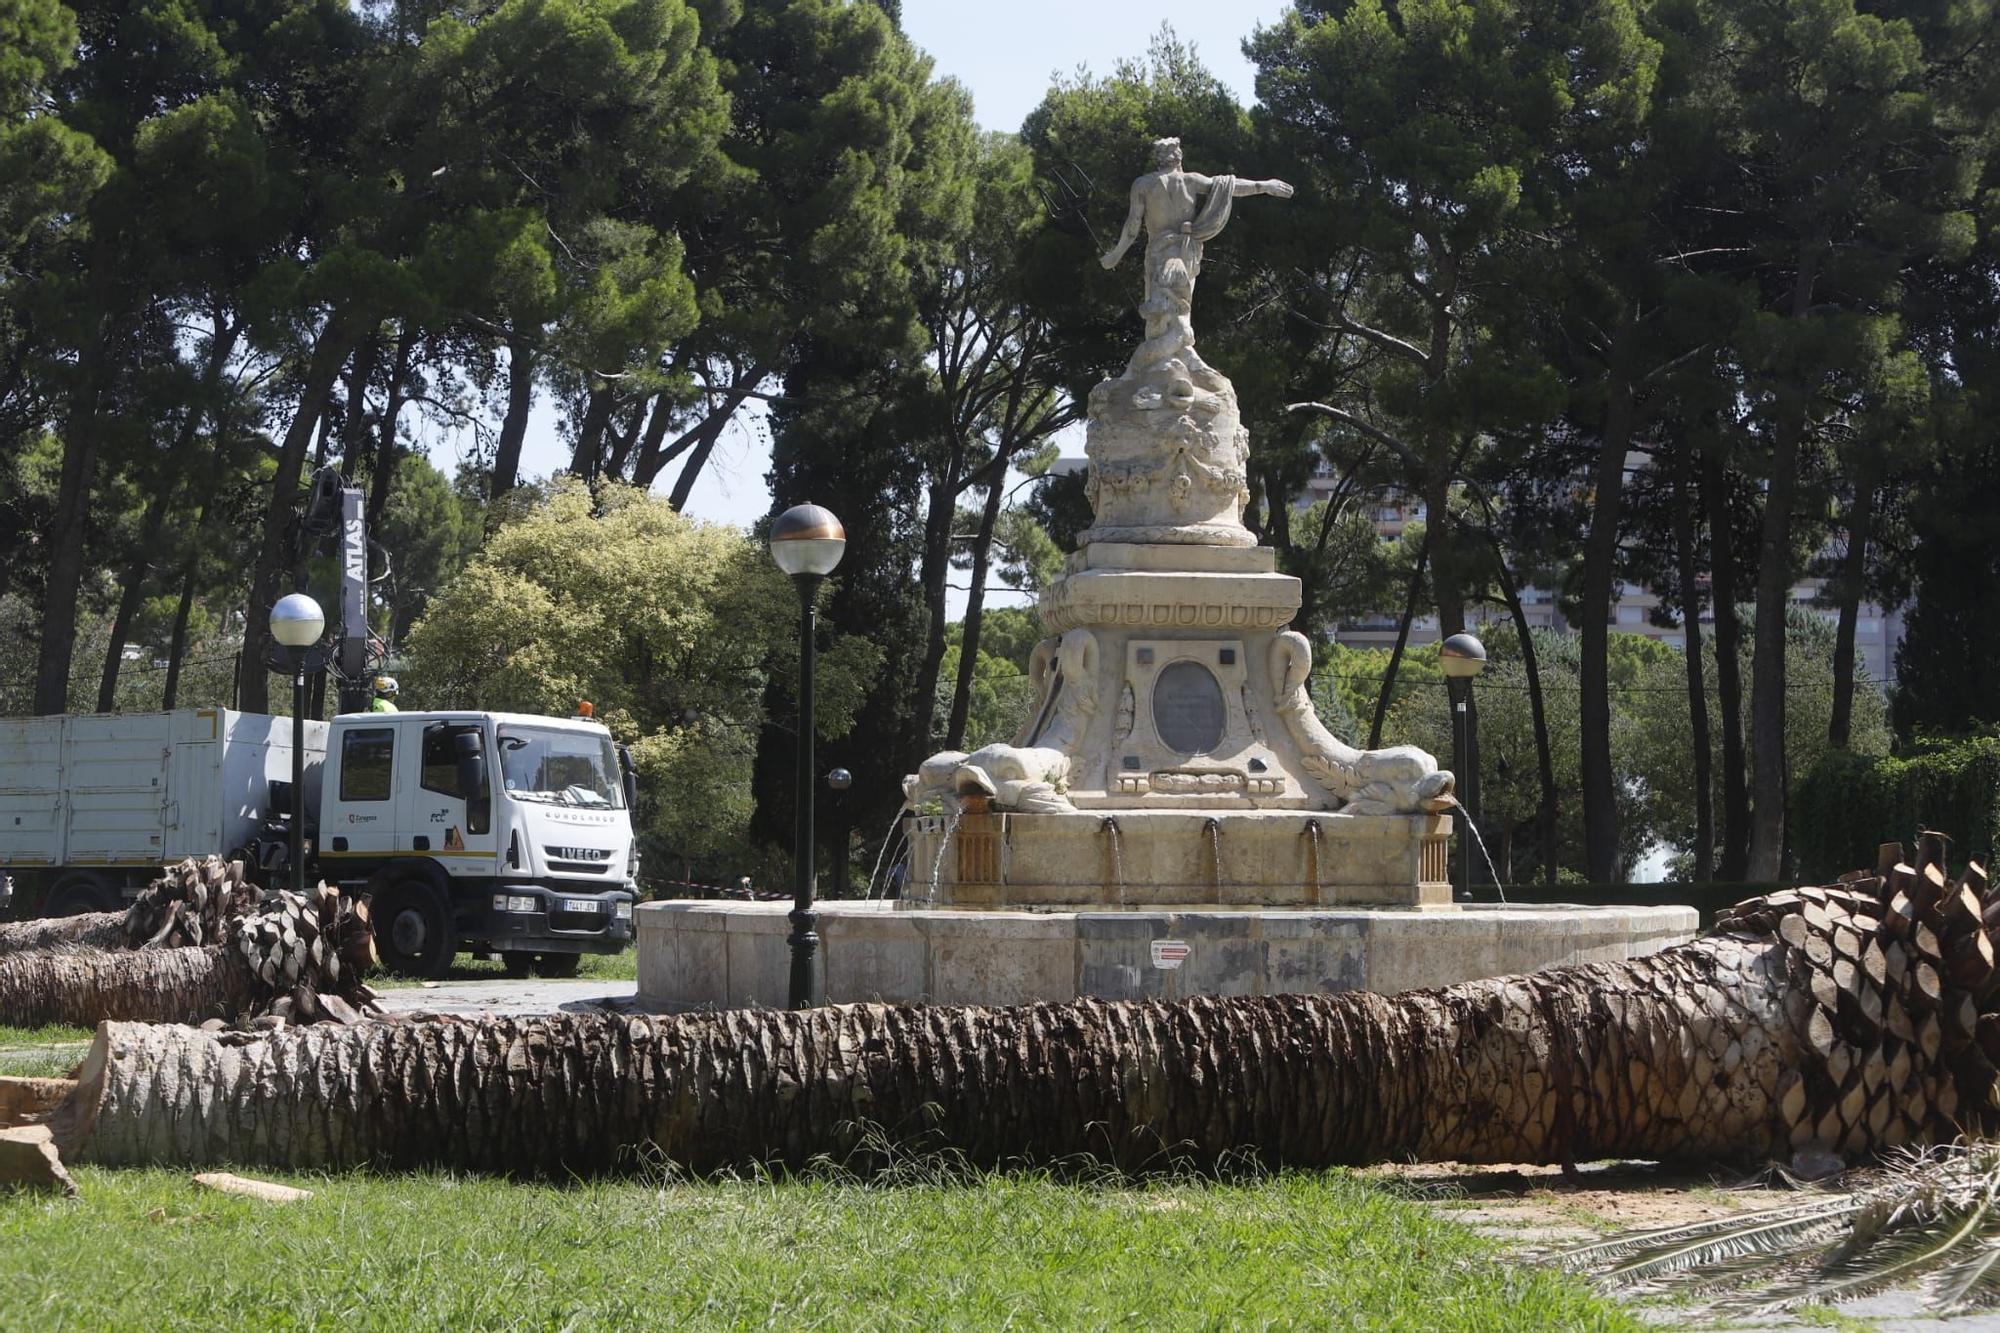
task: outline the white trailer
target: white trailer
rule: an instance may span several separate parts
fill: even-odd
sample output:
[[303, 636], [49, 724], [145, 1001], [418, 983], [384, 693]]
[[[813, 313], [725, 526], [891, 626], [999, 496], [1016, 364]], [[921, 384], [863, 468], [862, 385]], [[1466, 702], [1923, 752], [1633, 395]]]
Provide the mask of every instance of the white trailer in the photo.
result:
[[[201, 707], [160, 713], [0, 718], [0, 869], [15, 877], [20, 894], [17, 913], [40, 907], [51, 914], [111, 909], [157, 874], [162, 863], [213, 853], [236, 854], [270, 837], [268, 825], [289, 811], [292, 722], [287, 718]], [[328, 728], [325, 722], [306, 722], [307, 809], [315, 809]]]

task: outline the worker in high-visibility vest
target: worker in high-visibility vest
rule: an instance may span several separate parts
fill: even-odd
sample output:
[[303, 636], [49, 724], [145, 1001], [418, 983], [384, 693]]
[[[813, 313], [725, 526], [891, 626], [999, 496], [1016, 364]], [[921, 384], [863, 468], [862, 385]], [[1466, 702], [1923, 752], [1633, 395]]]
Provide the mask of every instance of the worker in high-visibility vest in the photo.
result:
[[398, 684], [394, 677], [386, 675], [378, 675], [373, 682], [374, 695], [370, 708], [371, 712], [392, 713], [399, 711], [395, 699], [398, 692]]

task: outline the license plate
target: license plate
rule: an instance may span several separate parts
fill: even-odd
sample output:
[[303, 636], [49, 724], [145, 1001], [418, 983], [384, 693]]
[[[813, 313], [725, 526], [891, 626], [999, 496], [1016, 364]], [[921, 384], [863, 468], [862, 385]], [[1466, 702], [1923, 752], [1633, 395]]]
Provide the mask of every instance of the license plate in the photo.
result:
[[566, 912], [579, 913], [598, 913], [602, 911], [602, 904], [596, 900], [586, 899], [562, 899], [562, 910]]

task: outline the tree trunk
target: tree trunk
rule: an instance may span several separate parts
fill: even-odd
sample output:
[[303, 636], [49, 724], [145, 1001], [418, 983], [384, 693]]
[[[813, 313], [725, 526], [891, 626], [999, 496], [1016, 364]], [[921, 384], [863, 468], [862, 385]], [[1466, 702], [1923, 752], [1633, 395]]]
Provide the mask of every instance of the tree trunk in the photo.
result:
[[1428, 524], [1411, 577], [1390, 658], [1381, 681], [1368, 736], [1367, 749], [1381, 749], [1383, 728], [1423, 586], [1431, 545], [1430, 530]]
[[1839, 615], [1835, 653], [1833, 689], [1828, 743], [1835, 749], [1849, 748], [1855, 676], [1855, 646], [1858, 612], [1866, 580], [1868, 546], [1872, 536], [1876, 489], [1872, 476], [1857, 477], [1856, 494], [1848, 520], [1848, 544], [1838, 585]]
[[[367, 395], [382, 354], [382, 339], [379, 326], [367, 333], [356, 345], [346, 377], [346, 393], [341, 415], [342, 467], [350, 479], [358, 479], [367, 460], [368, 430]], [[330, 411], [323, 419], [323, 425], [332, 419]]]
[[929, 483], [927, 511], [919, 571], [919, 582], [927, 619], [923, 651], [912, 683], [914, 694], [909, 720], [911, 732], [906, 748], [908, 768], [913, 772], [931, 751], [937, 684], [945, 647], [948, 581], [952, 531], [956, 517], [957, 479], [962, 458], [961, 450], [952, 448], [947, 466]]
[[671, 445], [662, 449], [658, 438], [650, 439], [634, 466], [635, 483], [649, 490], [667, 463], [691, 449], [691, 453], [677, 475], [668, 501], [676, 510], [684, 512], [694, 487], [723, 432], [736, 413], [770, 374], [771, 361], [758, 363], [735, 379], [719, 406], [711, 402], [702, 420]]
[[199, 560], [199, 540], [205, 524], [208, 503], [205, 498], [193, 530], [196, 549], [190, 551], [182, 566], [179, 597], [168, 652], [168, 664], [161, 705], [163, 710], [171, 711], [176, 707], [186, 648]]
[[212, 1017], [227, 1017], [245, 1010], [252, 997], [252, 978], [240, 955], [219, 945], [195, 948], [105, 951], [69, 949], [0, 954], [0, 1022], [28, 1028], [51, 1024], [90, 1028], [106, 1020], [177, 1024], [198, 1023]]
[[[176, 705], [187, 642], [187, 636], [207, 525], [214, 498], [214, 488], [203, 488], [202, 498], [189, 534], [188, 551], [182, 565], [179, 597], [169, 647], [167, 672], [161, 707], [171, 712]], [[220, 469], [226, 456], [226, 444], [222, 435], [223, 421], [218, 412], [214, 463]]]
[[618, 422], [621, 413], [615, 413], [605, 435], [610, 446], [606, 456], [605, 472], [608, 477], [622, 480], [627, 478], [627, 469], [652, 409], [665, 395], [656, 395], [651, 398], [639, 399], [627, 404], [623, 413], [624, 424], [621, 428]]
[[140, 539], [120, 578], [120, 594], [111, 622], [96, 707], [97, 713], [115, 712], [118, 682], [121, 672], [125, 642], [145, 589], [151, 557], [157, 549], [168, 501], [173, 489], [169, 480], [149, 499], [141, 524]]
[[944, 744], [945, 750], [961, 749], [969, 714], [969, 700], [975, 673], [982, 627], [985, 582], [989, 571], [991, 548], [1006, 484], [1006, 468], [996, 461], [988, 488], [972, 553], [971, 579], [963, 625], [960, 655]]
[[1756, 899], [1725, 914], [1717, 934], [1643, 959], [1563, 968], [1387, 997], [1362, 992], [974, 1008], [861, 1005], [658, 1017], [584, 1015], [324, 1026], [255, 1035], [112, 1023], [100, 1028], [70, 1096], [49, 1121], [66, 1158], [110, 1166], [230, 1164], [291, 1170], [443, 1168], [550, 1177], [657, 1169], [662, 1159], [695, 1173], [832, 1159], [858, 1171], [932, 1149], [980, 1166], [1093, 1158], [1129, 1170], [1250, 1158], [1270, 1167], [1315, 1167], [1389, 1160], [1570, 1163], [1613, 1157], [1765, 1161], [1814, 1146], [1850, 1158], [1990, 1127], [1996, 1070], [1976, 1036], [1995, 956], [1971, 880], [1949, 887], [1903, 866], [1891, 877]]
[[658, 466], [641, 482], [640, 474], [650, 461], [658, 458], [664, 451], [665, 434], [673, 418], [672, 397], [670, 391], [662, 390], [653, 396], [644, 412], [644, 431], [637, 436], [636, 447], [631, 462], [633, 484], [649, 489], [658, 471]]
[[1717, 873], [1723, 882], [1741, 882], [1747, 873], [1750, 806], [1746, 783], [1747, 759], [1742, 732], [1742, 710], [1740, 625], [1737, 616], [1735, 543], [1724, 468], [1713, 456], [1704, 458], [1702, 485], [1710, 526], [1712, 603], [1716, 630], [1716, 668], [1722, 728], [1723, 815]]
[[[1540, 797], [1537, 823], [1542, 855], [1544, 883], [1553, 888], [1558, 878], [1557, 828], [1559, 815], [1559, 795], [1553, 768], [1553, 759], [1537, 652], [1522, 603], [1498, 538], [1489, 531], [1499, 584], [1514, 623], [1523, 657], [1537, 756]], [[1505, 873], [1512, 875], [1512, 847], [1502, 856]]]
[[62, 460], [56, 505], [50, 527], [52, 546], [36, 663], [34, 709], [42, 715], [68, 712], [69, 678], [73, 662], [76, 631], [75, 621], [84, 563], [88, 508], [96, 472], [99, 406], [103, 389], [108, 317], [104, 317], [86, 348], [79, 369], [80, 382], [64, 421]]
[[101, 714], [114, 711], [125, 640], [142, 599], [151, 562], [160, 545], [169, 506], [176, 497], [182, 476], [189, 470], [189, 460], [203, 420], [218, 393], [222, 371], [233, 350], [239, 327], [227, 325], [218, 315], [212, 330], [198, 395], [188, 404], [182, 423], [168, 451], [166, 465], [147, 504], [136, 549], [123, 574], [119, 602], [115, 609], [96, 708]]
[[684, 512], [697, 482], [736, 407], [747, 398], [747, 394], [742, 397], [731, 396], [729, 410], [715, 412], [701, 427], [670, 491], [669, 503], [678, 512]]
[[498, 437], [489, 498], [496, 498], [518, 486], [520, 460], [534, 400], [535, 366], [531, 347], [525, 338], [515, 335], [508, 339], [509, 357], [508, 401]]
[[[1463, 556], [1446, 525], [1450, 522], [1451, 474], [1449, 463], [1439, 463], [1429, 479], [1426, 494], [1426, 530], [1431, 558], [1432, 583], [1438, 614], [1439, 641], [1466, 630]], [[1466, 689], [1463, 694], [1465, 717], [1463, 750], [1455, 756], [1456, 793], [1467, 822], [1475, 823], [1481, 811], [1478, 755], [1476, 690]]]
[[368, 533], [380, 533], [388, 499], [391, 493], [398, 456], [397, 428], [402, 408], [406, 405], [414, 350], [415, 334], [406, 329], [398, 341], [395, 365], [392, 370], [377, 434], [375, 456], [371, 471], [364, 517]]
[[615, 399], [615, 391], [611, 386], [600, 384], [588, 391], [584, 415], [579, 425], [570, 467], [572, 474], [586, 481], [594, 481], [602, 470], [603, 437]]
[[[1786, 698], [1785, 677], [1786, 624], [1794, 572], [1791, 544], [1799, 459], [1808, 414], [1807, 385], [1780, 384], [1776, 395], [1778, 402], [1758, 552], [1751, 688], [1751, 722], [1752, 802], [1748, 872], [1756, 881], [1775, 881], [1782, 872], [1788, 775], [1785, 747]], [[1801, 251], [1789, 312], [1794, 320], [1803, 318], [1809, 309], [1814, 280], [1814, 260], [1811, 250]]]
[[1618, 543], [1626, 465], [1635, 415], [1631, 367], [1633, 330], [1628, 312], [1621, 312], [1606, 383], [1607, 400], [1595, 476], [1591, 519], [1584, 547], [1582, 592], [1579, 607], [1581, 776], [1586, 872], [1592, 883], [1610, 883], [1618, 878], [1618, 819], [1615, 773], [1611, 753], [1611, 712], [1609, 694], [1608, 642], [1617, 578]]
[[1273, 466], [1261, 470], [1263, 474], [1263, 491], [1266, 502], [1266, 520], [1262, 531], [1257, 534], [1261, 545], [1269, 546], [1281, 552], [1290, 553], [1294, 544], [1291, 529], [1291, 496], [1287, 493], [1277, 467]]
[[330, 315], [309, 359], [298, 407], [281, 443], [257, 561], [246, 606], [243, 652], [239, 658], [235, 707], [246, 712], [267, 713], [269, 706], [269, 681], [262, 650], [270, 609], [276, 600], [295, 553], [290, 549], [305, 455], [330, 390], [352, 344], [355, 321], [349, 312], [337, 311]]
[[1673, 523], [1689, 707], [1694, 789], [1694, 850], [1696, 882], [1709, 882], [1713, 877], [1714, 834], [1713, 813], [1712, 740], [1702, 658], [1701, 604], [1696, 547], [1697, 497], [1692, 471], [1694, 444], [1685, 438], [1675, 452]]

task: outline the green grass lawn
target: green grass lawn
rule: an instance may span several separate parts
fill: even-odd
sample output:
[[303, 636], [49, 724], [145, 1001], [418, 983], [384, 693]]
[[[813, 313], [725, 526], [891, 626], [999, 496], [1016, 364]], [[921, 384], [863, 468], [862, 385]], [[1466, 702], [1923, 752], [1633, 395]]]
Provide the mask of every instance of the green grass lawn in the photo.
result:
[[865, 1184], [833, 1179], [704, 1183], [616, 1182], [557, 1187], [445, 1176], [269, 1176], [319, 1191], [315, 1200], [283, 1208], [196, 1190], [186, 1172], [81, 1169], [81, 1199], [0, 1198], [0, 1326], [16, 1328], [295, 1327], [353, 1328], [594, 1327], [1048, 1328], [1293, 1326], [1407, 1330], [1638, 1329], [1632, 1319], [1560, 1274], [1513, 1264], [1486, 1241], [1424, 1208], [1338, 1171], [1239, 1181], [1068, 1183], [1032, 1173]]
[[64, 1077], [82, 1058], [92, 1034], [84, 1029], [52, 1026], [30, 1029], [0, 1025], [0, 1075], [16, 1077]]

